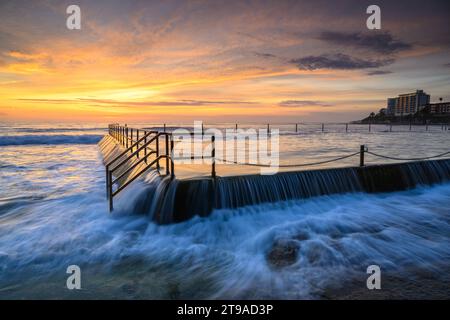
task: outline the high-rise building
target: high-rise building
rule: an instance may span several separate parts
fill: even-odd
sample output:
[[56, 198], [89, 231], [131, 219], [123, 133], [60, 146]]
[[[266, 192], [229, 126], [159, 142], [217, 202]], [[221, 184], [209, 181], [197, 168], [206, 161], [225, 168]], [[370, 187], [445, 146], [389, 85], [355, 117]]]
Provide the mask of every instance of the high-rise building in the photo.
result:
[[416, 90], [416, 92], [404, 94], [400, 94], [397, 99], [395, 106], [395, 115], [398, 116], [414, 114], [419, 111], [423, 109], [430, 101], [430, 95], [426, 94], [423, 90]]
[[395, 108], [397, 104], [398, 98], [388, 98], [387, 100], [387, 104], [386, 111], [387, 115], [394, 115], [395, 113]]

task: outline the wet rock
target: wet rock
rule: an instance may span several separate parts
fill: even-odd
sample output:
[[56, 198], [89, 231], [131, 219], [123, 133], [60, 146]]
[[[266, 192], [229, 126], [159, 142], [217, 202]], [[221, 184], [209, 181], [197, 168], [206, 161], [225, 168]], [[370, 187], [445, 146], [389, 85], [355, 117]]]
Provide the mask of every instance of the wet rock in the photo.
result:
[[306, 258], [310, 265], [320, 267], [331, 266], [337, 264], [338, 262], [333, 252], [330, 248], [319, 242], [311, 242], [304, 250]]
[[294, 264], [297, 260], [298, 254], [300, 247], [299, 242], [291, 239], [280, 239], [276, 240], [267, 255], [267, 260], [270, 266], [276, 269], [282, 268]]

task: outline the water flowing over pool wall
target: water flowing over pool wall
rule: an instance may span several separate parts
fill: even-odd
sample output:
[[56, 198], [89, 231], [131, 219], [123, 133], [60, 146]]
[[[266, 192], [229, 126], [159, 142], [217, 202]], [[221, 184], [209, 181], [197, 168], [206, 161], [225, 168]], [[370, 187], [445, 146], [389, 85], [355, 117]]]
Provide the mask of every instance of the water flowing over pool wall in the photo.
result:
[[[215, 209], [234, 208], [255, 204], [313, 197], [323, 195], [351, 192], [385, 192], [405, 190], [420, 185], [427, 185], [450, 180], [450, 159], [435, 160], [356, 167], [299, 171], [293, 172], [283, 172], [273, 175], [252, 175], [210, 178], [204, 177], [193, 179], [179, 180], [168, 177], [160, 177], [153, 171], [149, 171], [146, 178], [146, 189], [142, 196], [134, 203], [134, 212], [148, 214], [154, 221], [163, 224], [185, 221], [196, 215], [207, 216]], [[120, 152], [113, 150], [123, 148], [116, 144], [113, 139], [104, 138], [100, 143], [105, 164], [112, 155]]]

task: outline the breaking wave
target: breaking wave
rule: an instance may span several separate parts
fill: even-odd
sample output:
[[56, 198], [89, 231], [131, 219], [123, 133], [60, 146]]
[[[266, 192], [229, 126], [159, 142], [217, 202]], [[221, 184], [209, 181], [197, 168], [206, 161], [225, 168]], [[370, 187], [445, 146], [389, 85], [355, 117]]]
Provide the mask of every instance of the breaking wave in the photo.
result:
[[106, 131], [105, 127], [80, 128], [75, 127], [57, 128], [43, 128], [21, 127], [18, 127], [14, 128], [10, 128], [16, 132], [35, 133], [58, 132], [82, 132], [101, 131]]
[[[371, 264], [380, 265], [386, 272], [397, 271], [408, 277], [408, 267], [412, 266], [438, 276], [450, 263], [449, 233], [450, 223], [448, 212], [445, 207], [450, 198], [450, 184], [435, 186], [388, 194], [374, 194], [354, 193], [230, 209], [217, 210], [210, 217], [202, 218], [198, 217], [182, 223], [165, 226], [154, 225], [144, 217], [131, 215], [132, 209], [122, 205], [122, 211], [112, 216], [107, 214], [103, 192], [96, 191], [51, 201], [38, 201], [24, 212], [24, 208], [18, 207], [0, 220], [0, 260], [4, 277], [0, 275], [0, 283], [15, 274], [22, 279], [28, 275], [57, 274], [64, 272], [66, 266], [75, 263], [85, 270], [86, 282], [98, 296], [115, 298], [130, 295], [139, 298], [308, 298], [320, 296], [326, 289], [350, 278]], [[143, 186], [136, 185], [127, 192], [126, 202], [131, 205], [133, 198]], [[56, 297], [66, 291], [53, 292], [47, 288], [45, 297]], [[114, 286], [102, 284], [106, 279], [114, 279]], [[23, 294], [32, 296], [32, 288], [24, 289]], [[49, 280], [38, 277], [35, 282], [41, 284]]]
[[94, 144], [98, 143], [101, 139], [103, 135], [16, 135], [12, 136], [4, 136], [0, 137], [0, 146], [9, 146], [32, 145], [52, 145], [75, 144]]

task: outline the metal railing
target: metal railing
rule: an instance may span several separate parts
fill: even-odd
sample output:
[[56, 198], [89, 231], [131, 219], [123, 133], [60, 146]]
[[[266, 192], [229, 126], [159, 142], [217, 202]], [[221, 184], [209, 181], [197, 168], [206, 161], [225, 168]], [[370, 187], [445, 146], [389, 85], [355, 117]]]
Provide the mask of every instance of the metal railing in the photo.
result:
[[[110, 211], [113, 211], [113, 197], [115, 196], [151, 167], [156, 165], [155, 169], [160, 170], [160, 161], [165, 161], [165, 174], [174, 178], [174, 160], [180, 160], [189, 159], [196, 160], [195, 156], [174, 159], [173, 151], [174, 147], [174, 141], [172, 133], [165, 131], [165, 124], [163, 132], [150, 130], [131, 128], [112, 123], [109, 127], [109, 135], [126, 149], [118, 155], [106, 165], [106, 190]], [[361, 145], [358, 151], [342, 155], [336, 158], [309, 163], [287, 164], [278, 164], [277, 167], [282, 168], [313, 166], [339, 161], [359, 155], [359, 167], [365, 166], [365, 153], [369, 154], [373, 156], [392, 160], [409, 161], [426, 160], [439, 158], [450, 154], [450, 151], [445, 152], [434, 156], [411, 158], [402, 158], [379, 154], [369, 151], [367, 146]], [[211, 159], [211, 177], [216, 179], [216, 163], [261, 167], [270, 167], [271, 165], [243, 162], [218, 158], [216, 155], [215, 142], [215, 136], [211, 134], [211, 154], [206, 156], [202, 155], [202, 159]], [[162, 136], [165, 143], [165, 152], [161, 153], [160, 143]], [[145, 165], [139, 171], [131, 176], [129, 176], [137, 167], [145, 162]], [[134, 157], [136, 159], [130, 164], [120, 173], [120, 168], [131, 161]], [[152, 161], [148, 160], [151, 155], [156, 156]], [[202, 140], [205, 134], [202, 127]], [[270, 132], [269, 124], [266, 129]], [[117, 189], [113, 189], [117, 183]]]
[[[130, 128], [116, 124], [110, 124], [108, 128], [109, 135], [126, 149], [123, 151], [106, 164], [106, 194], [109, 201], [109, 210], [113, 211], [113, 198], [135, 180], [150, 168], [156, 165], [155, 169], [160, 171], [160, 161], [165, 161], [165, 174], [173, 179], [175, 175], [174, 170], [173, 151], [174, 141], [171, 133]], [[165, 143], [164, 153], [161, 153], [160, 143], [163, 139]], [[132, 173], [138, 166], [143, 167], [136, 173]], [[148, 160], [153, 154], [155, 159]], [[118, 187], [114, 191], [114, 184]], [[130, 163], [135, 157], [134, 162]]]

